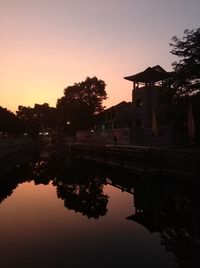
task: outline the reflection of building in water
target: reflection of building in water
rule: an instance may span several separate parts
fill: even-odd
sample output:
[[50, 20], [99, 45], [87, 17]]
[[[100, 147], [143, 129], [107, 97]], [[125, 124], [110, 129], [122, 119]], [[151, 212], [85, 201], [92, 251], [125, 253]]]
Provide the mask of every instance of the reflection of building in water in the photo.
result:
[[[187, 185], [183, 189], [179, 189], [180, 185], [176, 187], [167, 187], [159, 187], [155, 184], [143, 182], [142, 186], [138, 184], [134, 186], [134, 199], [135, 213], [127, 218], [128, 220], [132, 220], [142, 225], [152, 233], [155, 232], [160, 232], [161, 242], [168, 251], [172, 251], [176, 258], [177, 262], [180, 266], [181, 267], [200, 267], [200, 266], [193, 266], [194, 263], [200, 265], [199, 257], [200, 247], [200, 224], [199, 189], [195, 189], [195, 186]], [[181, 266], [183, 264], [187, 266]]]

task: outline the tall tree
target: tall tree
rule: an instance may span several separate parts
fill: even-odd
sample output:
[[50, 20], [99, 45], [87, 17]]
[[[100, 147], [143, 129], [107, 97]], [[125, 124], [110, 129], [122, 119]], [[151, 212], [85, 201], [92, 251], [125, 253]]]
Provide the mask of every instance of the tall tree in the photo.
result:
[[160, 98], [161, 105], [160, 106], [159, 119], [163, 126], [167, 124], [173, 126], [175, 130], [182, 131], [182, 133], [187, 133], [187, 122], [189, 106], [189, 103], [191, 103], [193, 111], [194, 118], [196, 131], [195, 136], [195, 144], [200, 143], [200, 124], [199, 118], [200, 116], [199, 111], [200, 89], [200, 28], [193, 30], [185, 30], [184, 35], [182, 39], [180, 39], [176, 36], [173, 37], [170, 45], [172, 48], [171, 53], [179, 58], [178, 60], [172, 63], [173, 71], [172, 76], [169, 80], [166, 87], [162, 92]]
[[92, 116], [97, 113], [103, 110], [104, 108], [102, 104], [103, 100], [107, 99], [107, 95], [105, 89], [106, 85], [104, 81], [100, 80], [96, 77], [88, 77], [83, 81], [75, 84], [64, 89], [64, 96], [57, 100], [57, 108], [60, 114], [61, 119], [63, 124], [65, 125], [67, 121], [70, 121], [72, 126], [75, 130], [78, 129], [85, 129], [89, 127], [92, 123]]
[[182, 39], [179, 39], [176, 35], [172, 39], [172, 43], [169, 44], [172, 48], [171, 53], [180, 59], [172, 64], [174, 71], [174, 78], [172, 82], [172, 85], [175, 90], [175, 95], [179, 97], [184, 95], [200, 93], [200, 28], [193, 30], [185, 30], [184, 35]]

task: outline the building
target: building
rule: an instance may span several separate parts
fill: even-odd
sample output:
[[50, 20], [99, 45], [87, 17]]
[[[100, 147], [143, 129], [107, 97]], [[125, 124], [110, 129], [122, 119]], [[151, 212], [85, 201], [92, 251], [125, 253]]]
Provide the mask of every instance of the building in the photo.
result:
[[128, 102], [122, 101], [116, 105], [109, 108], [100, 113], [95, 116], [95, 123], [94, 127], [95, 137], [98, 137], [98, 140], [103, 140], [105, 144], [106, 143], [118, 143], [125, 144], [130, 143], [130, 131], [132, 119], [132, 102]]
[[[157, 120], [157, 116], [158, 100], [160, 94], [165, 86], [167, 80], [171, 75], [172, 73], [165, 71], [161, 66], [157, 65], [153, 67], [149, 67], [143, 71], [139, 73], [129, 76], [123, 78], [127, 80], [133, 82], [132, 97], [132, 109], [131, 132], [131, 143], [139, 145], [143, 145], [156, 144], [162, 139], [162, 144], [165, 138], [165, 143], [169, 142], [170, 136], [169, 134], [165, 135], [163, 131], [158, 132]], [[152, 137], [156, 135], [156, 139]]]
[[100, 130], [126, 128], [131, 126], [132, 118], [132, 102], [127, 102], [123, 101], [118, 104], [107, 109], [100, 113], [96, 115], [95, 122], [95, 129]]
[[158, 128], [157, 121], [157, 115], [159, 103], [159, 96], [166, 84], [166, 82], [170, 77], [172, 73], [165, 71], [161, 66], [158, 65], [150, 67], [139, 73], [129, 76], [123, 78], [133, 83], [132, 94], [132, 102], [127, 102], [123, 101], [116, 105], [111, 107], [96, 115], [94, 127], [92, 130], [79, 133], [79, 140], [88, 140], [92, 139], [97, 141], [100, 143], [113, 143], [117, 136], [118, 143], [130, 143], [136, 145], [154, 145], [159, 146], [160, 144], [165, 145], [172, 144], [172, 140], [173, 132], [168, 128]]

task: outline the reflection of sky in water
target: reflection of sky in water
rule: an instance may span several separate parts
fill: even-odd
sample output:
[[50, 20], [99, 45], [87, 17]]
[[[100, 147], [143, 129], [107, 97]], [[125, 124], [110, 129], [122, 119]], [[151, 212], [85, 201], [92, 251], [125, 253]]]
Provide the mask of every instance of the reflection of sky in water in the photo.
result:
[[36, 185], [33, 182], [20, 184], [11, 196], [1, 203], [0, 210], [0, 223], [1, 241], [0, 246], [1, 258], [0, 263], [2, 268], [7, 267], [112, 267], [175, 267], [173, 260], [172, 254], [165, 251], [164, 247], [161, 246], [159, 237], [157, 233], [151, 234], [142, 226], [132, 221], [128, 221], [126, 217], [134, 213], [133, 200], [133, 196], [109, 185], [104, 186], [104, 193], [109, 196], [106, 215], [98, 218], [97, 220], [83, 215], [72, 210], [68, 210], [63, 204], [63, 200], [57, 198], [56, 188], [51, 184], [46, 186], [42, 185]]

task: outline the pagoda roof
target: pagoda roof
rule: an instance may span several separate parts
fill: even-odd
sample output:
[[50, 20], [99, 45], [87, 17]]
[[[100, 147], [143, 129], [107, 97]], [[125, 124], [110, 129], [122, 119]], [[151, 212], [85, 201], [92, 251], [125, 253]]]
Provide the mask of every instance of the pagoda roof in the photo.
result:
[[124, 79], [135, 82], [141, 82], [146, 83], [151, 82], [155, 82], [163, 80], [167, 78], [171, 75], [171, 72], [168, 72], [163, 69], [160, 65], [157, 65], [153, 67], [149, 67], [143, 71], [134, 75], [130, 76], [124, 77]]

